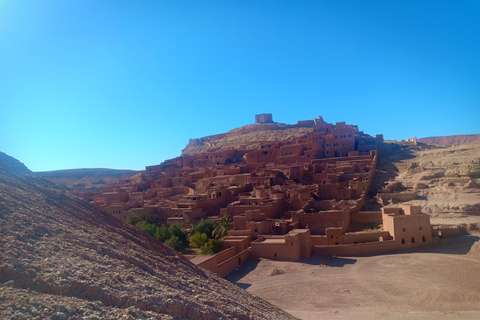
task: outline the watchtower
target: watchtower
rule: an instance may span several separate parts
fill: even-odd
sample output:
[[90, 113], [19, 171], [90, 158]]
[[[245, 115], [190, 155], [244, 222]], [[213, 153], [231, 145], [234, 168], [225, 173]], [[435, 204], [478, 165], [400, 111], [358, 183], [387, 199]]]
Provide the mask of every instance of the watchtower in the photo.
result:
[[255, 122], [256, 124], [267, 123], [273, 123], [273, 117], [271, 113], [263, 113], [265, 114], [261, 114], [255, 115]]

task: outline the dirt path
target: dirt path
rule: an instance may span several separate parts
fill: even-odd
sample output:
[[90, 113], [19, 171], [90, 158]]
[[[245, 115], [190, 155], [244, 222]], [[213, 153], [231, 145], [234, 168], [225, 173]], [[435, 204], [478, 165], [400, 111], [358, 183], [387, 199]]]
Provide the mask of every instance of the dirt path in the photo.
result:
[[301, 319], [374, 319], [386, 317], [392, 319], [480, 319], [480, 258], [467, 255], [473, 243], [480, 239], [480, 233], [473, 235], [466, 235], [426, 248], [421, 252], [406, 252], [373, 256], [347, 257], [312, 256], [310, 259], [299, 262], [274, 261], [270, 260], [252, 261], [228, 276], [227, 280], [268, 301]]

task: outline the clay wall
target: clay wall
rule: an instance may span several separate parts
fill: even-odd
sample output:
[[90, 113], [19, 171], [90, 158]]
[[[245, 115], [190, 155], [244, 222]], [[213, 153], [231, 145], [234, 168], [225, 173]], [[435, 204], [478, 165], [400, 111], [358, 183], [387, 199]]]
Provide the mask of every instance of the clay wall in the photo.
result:
[[348, 233], [344, 235], [343, 236], [343, 244], [354, 244], [358, 243], [377, 242], [381, 241], [393, 240], [393, 239], [388, 231], [380, 231], [376, 232], [370, 232]]
[[260, 258], [260, 257], [272, 259], [286, 259], [296, 261], [300, 260], [302, 258], [306, 258], [310, 256], [311, 251], [310, 234], [308, 230], [304, 232], [297, 229], [294, 229], [284, 236], [264, 236], [258, 240], [251, 242], [252, 257]]
[[262, 214], [261, 210], [257, 209], [255, 210], [246, 210], [245, 213], [247, 220], [254, 221], [259, 221], [264, 219], [266, 215]]
[[397, 193], [378, 193], [378, 195], [382, 201], [382, 203], [386, 205], [386, 204], [393, 203], [404, 202], [416, 199], [417, 195], [416, 191], [403, 191], [405, 192]]
[[189, 183], [191, 182], [191, 177], [187, 175], [188, 176], [173, 177], [172, 180], [172, 184], [174, 188], [176, 187], [180, 187], [185, 186]]
[[232, 247], [236, 247], [236, 252], [241, 252], [249, 248], [250, 247], [250, 243], [252, 240], [251, 236], [227, 236], [223, 238], [223, 245], [224, 249]]
[[380, 224], [383, 222], [382, 213], [381, 211], [359, 211], [361, 212], [351, 214], [351, 223], [375, 223]]
[[160, 188], [158, 189], [157, 190], [157, 197], [160, 198], [168, 198], [174, 195], [175, 195], [174, 190], [171, 188]]
[[256, 151], [257, 153], [257, 161], [261, 163], [272, 162], [276, 162], [278, 157], [278, 151], [275, 149], [265, 149]]
[[218, 150], [211, 152], [207, 152], [207, 157], [211, 162], [214, 165], [222, 165], [234, 155], [234, 150], [232, 149], [228, 149], [226, 150]]
[[289, 179], [293, 179], [292, 180], [296, 179], [300, 179], [304, 177], [305, 175], [305, 169], [303, 165], [294, 165], [290, 167]]
[[253, 238], [257, 238], [259, 235], [272, 234], [274, 233], [275, 223], [273, 220], [266, 220], [262, 221], [247, 221], [246, 224], [246, 229], [249, 230]]
[[376, 253], [380, 252], [391, 251], [396, 249], [396, 245], [395, 241], [391, 240], [379, 242], [373, 242], [354, 244], [349, 244], [328, 246], [312, 246], [312, 252], [317, 254], [328, 255], [355, 255]]
[[103, 195], [102, 196], [104, 205], [108, 207], [109, 206], [116, 203], [127, 202], [128, 200], [128, 193], [122, 192], [111, 192], [107, 193], [103, 193]]
[[275, 239], [270, 238], [268, 239], [260, 239], [252, 242], [251, 245], [252, 252], [251, 256], [254, 258], [283, 259], [286, 259], [295, 261], [299, 260], [300, 253], [296, 246], [287, 246], [284, 237], [280, 237]]
[[221, 277], [223, 277], [227, 275], [238, 267], [239, 267], [250, 259], [251, 253], [251, 249], [247, 249], [243, 251], [224, 261], [220, 262], [217, 266], [217, 271], [216, 273]]
[[467, 232], [466, 228], [461, 227], [452, 225], [434, 225], [432, 229], [432, 236], [442, 238], [452, 238], [458, 236]]
[[229, 230], [228, 232], [228, 236], [251, 236], [251, 231], [249, 230]]
[[247, 229], [246, 224], [247, 218], [245, 215], [241, 214], [242, 215], [237, 215], [233, 217], [233, 229], [236, 230], [245, 230]]
[[302, 154], [305, 147], [305, 145], [301, 144], [296, 144], [294, 145], [288, 145], [280, 147], [280, 156], [285, 156], [292, 155], [299, 156]]
[[144, 198], [145, 200], [144, 193], [142, 192], [135, 192], [133, 193], [129, 193], [129, 197], [128, 201], [131, 202], [136, 201], [143, 202]]
[[209, 159], [196, 159], [192, 161], [192, 167], [196, 168], [209, 167], [212, 165], [212, 161]]
[[250, 258], [250, 250], [248, 249], [241, 252], [237, 253], [235, 247], [231, 247], [197, 264], [197, 266], [201, 267], [215, 273], [221, 277], [225, 276], [245, 262]]
[[261, 210], [265, 214], [265, 218], [273, 219], [279, 216], [283, 210], [283, 200], [270, 200], [254, 198], [247, 199], [242, 197], [239, 201], [231, 203], [225, 208], [221, 210], [221, 216], [234, 216], [245, 213], [246, 210]]
[[346, 208], [342, 210], [333, 210], [323, 211], [316, 213], [305, 213], [297, 212], [292, 215], [292, 222], [298, 222], [299, 228], [304, 229], [310, 229], [312, 234], [325, 234], [325, 229], [329, 227], [341, 227], [347, 230], [350, 222], [350, 212], [349, 208]]
[[373, 137], [365, 136], [361, 136], [363, 137], [357, 137], [356, 142], [358, 146], [357, 149], [360, 153], [367, 152], [377, 149], [377, 138]]

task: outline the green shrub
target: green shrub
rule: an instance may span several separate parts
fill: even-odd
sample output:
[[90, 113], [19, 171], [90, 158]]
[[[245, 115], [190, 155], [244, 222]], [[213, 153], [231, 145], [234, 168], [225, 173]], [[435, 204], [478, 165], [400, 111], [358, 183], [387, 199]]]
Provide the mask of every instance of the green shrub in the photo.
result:
[[219, 253], [221, 250], [222, 252], [223, 242], [220, 240], [212, 239], [208, 239], [204, 246], [201, 249], [201, 253], [203, 254], [207, 254], [209, 255]]
[[159, 240], [159, 241], [164, 242], [168, 239], [173, 235], [168, 226], [167, 225], [163, 225], [159, 227], [157, 227], [154, 237]]
[[172, 234], [173, 235], [179, 238], [180, 241], [185, 244], [187, 243], [187, 232], [183, 231], [182, 229], [182, 225], [180, 224], [174, 224], [170, 226], [169, 229]]
[[187, 238], [186, 240], [187, 233], [182, 230], [181, 225], [177, 224], [169, 226], [164, 225], [157, 227], [153, 237], [164, 243], [177, 250], [181, 249], [182, 246], [187, 244]]
[[157, 229], [157, 225], [156, 224], [152, 224], [145, 221], [141, 221], [137, 223], [136, 226], [137, 227], [153, 236], [155, 235]]
[[181, 249], [183, 244], [177, 236], [172, 236], [164, 242], [165, 244], [174, 249], [178, 251]]
[[204, 233], [198, 233], [198, 232], [190, 236], [190, 247], [197, 248], [199, 248], [205, 245], [208, 239], [207, 235]]
[[191, 226], [190, 234], [192, 235], [198, 233], [202, 233], [206, 234], [208, 238], [212, 238], [212, 233], [215, 228], [215, 222], [211, 220], [202, 219], [198, 224]]
[[159, 219], [157, 215], [153, 214], [149, 214], [144, 212], [139, 212], [141, 213], [135, 213], [129, 216], [128, 219], [128, 223], [134, 225], [141, 221], [144, 221], [148, 223], [158, 225], [159, 223]]

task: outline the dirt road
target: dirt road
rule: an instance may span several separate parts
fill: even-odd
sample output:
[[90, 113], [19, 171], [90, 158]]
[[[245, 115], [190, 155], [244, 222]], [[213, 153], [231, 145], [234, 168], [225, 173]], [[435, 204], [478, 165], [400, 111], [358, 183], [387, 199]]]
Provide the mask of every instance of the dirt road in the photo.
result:
[[420, 252], [407, 252], [357, 257], [335, 257], [314, 255], [310, 259], [297, 262], [275, 261], [269, 260], [251, 261], [228, 276], [227, 280], [268, 301], [301, 319], [480, 319], [480, 257], [468, 254], [473, 243], [480, 239], [480, 232], [472, 235], [466, 235], [453, 239], [445, 240], [439, 244], [425, 248]]

